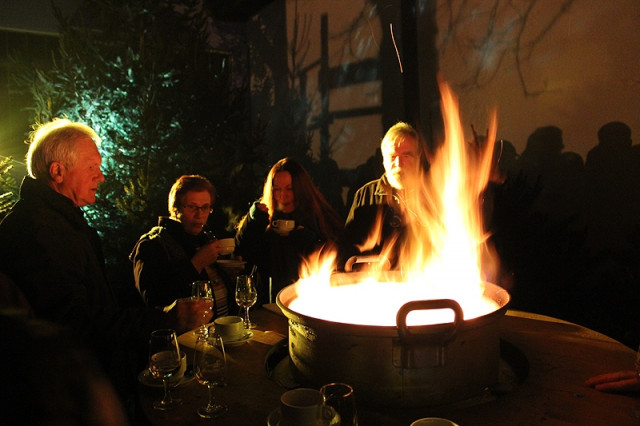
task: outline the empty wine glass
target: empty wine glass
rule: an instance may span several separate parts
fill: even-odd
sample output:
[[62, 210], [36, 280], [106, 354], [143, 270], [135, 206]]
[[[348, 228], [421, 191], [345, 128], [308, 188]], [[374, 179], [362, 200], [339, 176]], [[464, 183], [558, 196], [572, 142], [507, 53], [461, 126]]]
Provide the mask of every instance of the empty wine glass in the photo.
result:
[[200, 327], [193, 332], [198, 335], [207, 335], [206, 323], [206, 319], [209, 318], [209, 314], [213, 311], [213, 282], [206, 280], [200, 280], [192, 282], [192, 299], [209, 300], [211, 301], [211, 309], [205, 312]]
[[151, 376], [155, 378], [161, 378], [163, 382], [164, 394], [162, 399], [153, 403], [153, 408], [160, 410], [168, 410], [173, 408], [181, 402], [177, 399], [172, 398], [168, 382], [169, 378], [178, 372], [181, 365], [180, 352], [175, 331], [170, 329], [155, 330], [151, 334], [149, 344], [149, 371]]
[[255, 328], [255, 324], [250, 322], [249, 313], [249, 308], [255, 304], [257, 300], [257, 291], [251, 276], [243, 275], [239, 275], [236, 280], [235, 299], [239, 307], [243, 308], [245, 310], [244, 317], [244, 325], [245, 329]]
[[350, 385], [342, 383], [330, 383], [321, 387], [320, 390], [324, 398], [325, 404], [333, 407], [340, 417], [340, 425], [347, 426], [358, 426], [357, 410], [355, 401], [354, 390]]
[[214, 387], [225, 382], [226, 368], [226, 357], [222, 338], [213, 330], [206, 335], [201, 335], [197, 337], [195, 348], [194, 367], [194, 373], [197, 380], [200, 384], [208, 386], [208, 403], [197, 410], [199, 416], [205, 418], [212, 418], [222, 416], [227, 410], [227, 406], [222, 404], [215, 403], [213, 391]]

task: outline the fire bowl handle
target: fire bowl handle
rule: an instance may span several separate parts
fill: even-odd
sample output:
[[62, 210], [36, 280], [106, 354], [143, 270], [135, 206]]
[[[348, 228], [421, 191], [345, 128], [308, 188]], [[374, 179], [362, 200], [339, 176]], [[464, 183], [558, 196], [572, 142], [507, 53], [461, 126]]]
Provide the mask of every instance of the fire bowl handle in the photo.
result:
[[[444, 344], [455, 338], [459, 327], [463, 320], [463, 311], [461, 307], [455, 300], [449, 299], [435, 299], [431, 300], [422, 300], [406, 302], [397, 312], [396, 320], [399, 336], [402, 342], [407, 343], [421, 343]], [[409, 330], [406, 320], [409, 313], [415, 310], [428, 310], [431, 309], [451, 309], [454, 313], [454, 320], [452, 324], [439, 333], [430, 333], [414, 334]]]
[[353, 256], [348, 259], [345, 264], [344, 268], [345, 272], [352, 272], [355, 265], [360, 264], [376, 264], [379, 270], [390, 270], [391, 265], [389, 260], [386, 256], [378, 255], [366, 255], [362, 256]]

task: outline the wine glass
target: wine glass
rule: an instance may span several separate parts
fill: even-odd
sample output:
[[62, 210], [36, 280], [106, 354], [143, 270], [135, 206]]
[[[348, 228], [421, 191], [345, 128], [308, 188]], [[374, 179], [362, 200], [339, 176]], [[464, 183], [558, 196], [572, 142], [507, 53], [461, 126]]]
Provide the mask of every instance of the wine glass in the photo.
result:
[[200, 384], [208, 386], [208, 403], [197, 410], [199, 416], [205, 418], [214, 418], [223, 415], [227, 410], [227, 406], [222, 404], [215, 404], [214, 399], [213, 388], [225, 382], [226, 368], [226, 357], [222, 338], [215, 331], [207, 334], [198, 336], [195, 347], [194, 367], [194, 373], [197, 380]]
[[245, 310], [244, 319], [244, 328], [247, 329], [254, 328], [255, 324], [250, 322], [249, 315], [249, 308], [255, 304], [257, 300], [257, 291], [251, 276], [245, 275], [239, 275], [236, 280], [235, 299], [238, 305]]
[[155, 378], [161, 378], [163, 382], [164, 394], [162, 399], [153, 403], [153, 408], [160, 410], [168, 410], [173, 408], [180, 403], [180, 400], [172, 398], [168, 382], [169, 378], [179, 371], [181, 365], [180, 352], [175, 331], [171, 329], [154, 330], [151, 334], [149, 344], [149, 371], [151, 376]]
[[199, 280], [192, 283], [192, 299], [209, 300], [211, 301], [211, 310], [205, 311], [202, 322], [199, 328], [193, 332], [194, 334], [201, 335], [207, 335], [206, 323], [206, 319], [213, 309], [213, 282], [206, 280]]
[[354, 390], [350, 385], [342, 383], [332, 383], [322, 386], [320, 389], [324, 399], [325, 404], [333, 407], [340, 417], [340, 424], [344, 426], [358, 426], [357, 410], [355, 401]]

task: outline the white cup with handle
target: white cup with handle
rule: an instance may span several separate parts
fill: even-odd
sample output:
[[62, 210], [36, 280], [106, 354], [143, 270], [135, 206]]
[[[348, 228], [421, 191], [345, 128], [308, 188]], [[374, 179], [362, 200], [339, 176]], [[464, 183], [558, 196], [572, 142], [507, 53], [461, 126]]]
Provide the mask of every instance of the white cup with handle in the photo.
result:
[[277, 219], [272, 222], [272, 227], [278, 234], [283, 235], [288, 235], [295, 227], [295, 220]]
[[224, 342], [235, 341], [241, 339], [244, 335], [245, 331], [243, 318], [239, 316], [222, 316], [224, 317], [219, 317], [214, 320], [215, 329], [217, 334], [221, 336]]
[[298, 388], [283, 393], [280, 400], [281, 419], [280, 426], [316, 426], [321, 423], [327, 425], [336, 414], [335, 410], [331, 407], [324, 404], [324, 399], [322, 393], [317, 390], [309, 388]]
[[220, 239], [218, 240], [218, 244], [220, 248], [220, 255], [228, 255], [233, 253], [235, 249], [235, 239], [233, 238], [223, 238], [225, 239]]

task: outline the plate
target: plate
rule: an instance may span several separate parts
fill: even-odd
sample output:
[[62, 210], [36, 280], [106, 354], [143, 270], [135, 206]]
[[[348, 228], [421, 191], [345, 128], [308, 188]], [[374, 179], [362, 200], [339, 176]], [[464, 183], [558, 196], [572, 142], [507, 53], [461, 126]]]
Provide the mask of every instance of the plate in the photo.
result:
[[[267, 419], [267, 426], [280, 426], [282, 419], [281, 410], [278, 408], [271, 412]], [[315, 426], [335, 426], [340, 425], [340, 415], [336, 412], [332, 419], [326, 420], [318, 419]]]
[[250, 340], [253, 335], [253, 332], [249, 331], [242, 337], [238, 339], [232, 340], [224, 340], [223, 338], [223, 345], [231, 347], [240, 345], [249, 340]]
[[[151, 377], [149, 370], [145, 369], [139, 373], [138, 377], [138, 381], [142, 384], [146, 386], [158, 388], [163, 388], [163, 380]], [[192, 381], [196, 378], [192, 373], [191, 369], [188, 369], [184, 376], [180, 378], [169, 379], [169, 386], [173, 388], [177, 387]]]
[[215, 262], [222, 267], [238, 268], [242, 268], [246, 265], [246, 261], [237, 260], [233, 259], [219, 259]]

